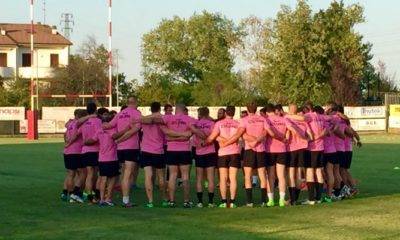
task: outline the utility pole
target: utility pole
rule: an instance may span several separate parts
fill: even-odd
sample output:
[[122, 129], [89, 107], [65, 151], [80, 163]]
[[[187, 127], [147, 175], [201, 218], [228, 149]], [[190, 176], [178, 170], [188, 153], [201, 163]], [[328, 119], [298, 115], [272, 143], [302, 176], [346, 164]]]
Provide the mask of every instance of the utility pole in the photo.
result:
[[43, 12], [43, 24], [47, 23], [46, 22], [46, 0], [43, 0], [43, 6], [42, 10]]
[[62, 28], [63, 33], [66, 38], [69, 39], [70, 39], [70, 35], [73, 31], [72, 25], [73, 27], [74, 25], [73, 14], [69, 13], [62, 13], [60, 23], [60, 25], [63, 25]]

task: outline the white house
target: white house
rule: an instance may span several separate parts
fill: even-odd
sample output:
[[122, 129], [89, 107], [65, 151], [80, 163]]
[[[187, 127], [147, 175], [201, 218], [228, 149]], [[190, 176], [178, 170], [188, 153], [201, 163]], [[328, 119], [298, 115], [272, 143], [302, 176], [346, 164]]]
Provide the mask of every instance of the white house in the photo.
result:
[[31, 72], [32, 70], [35, 78], [52, 78], [54, 68], [61, 67], [68, 65], [70, 47], [72, 44], [69, 40], [64, 37], [54, 28], [48, 25], [43, 25], [39, 23], [34, 25], [34, 46], [33, 63], [31, 58], [30, 41], [31, 28], [30, 24], [18, 24], [0, 23], [0, 76], [3, 78], [13, 78], [17, 76], [24, 78], [31, 78]]

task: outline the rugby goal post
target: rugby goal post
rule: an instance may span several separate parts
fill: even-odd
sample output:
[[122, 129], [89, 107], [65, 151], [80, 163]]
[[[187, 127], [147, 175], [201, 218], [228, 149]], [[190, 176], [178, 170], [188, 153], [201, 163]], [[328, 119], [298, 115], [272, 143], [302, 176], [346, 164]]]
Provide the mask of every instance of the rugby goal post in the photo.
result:
[[[27, 137], [28, 140], [38, 140], [38, 123], [39, 103], [38, 105], [39, 98], [86, 98], [107, 97], [109, 101], [109, 107], [112, 107], [112, 61], [113, 63], [112, 54], [112, 0], [106, 0], [108, 8], [107, 32], [108, 38], [108, 94], [104, 95], [100, 94], [89, 95], [85, 94], [54, 94], [56, 95], [46, 94], [40, 95], [38, 90], [39, 84], [38, 78], [36, 75], [36, 83], [35, 80], [34, 71], [31, 71], [30, 90], [30, 110], [27, 111], [28, 128]], [[30, 40], [31, 62], [32, 63], [31, 68], [34, 68], [33, 63], [34, 65], [34, 0], [28, 0], [30, 7]], [[36, 86], [36, 94], [35, 91], [35, 84]]]

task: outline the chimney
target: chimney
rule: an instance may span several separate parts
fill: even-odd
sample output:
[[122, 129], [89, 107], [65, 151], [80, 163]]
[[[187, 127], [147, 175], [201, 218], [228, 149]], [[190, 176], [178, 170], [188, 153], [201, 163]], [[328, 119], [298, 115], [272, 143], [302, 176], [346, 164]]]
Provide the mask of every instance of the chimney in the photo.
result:
[[0, 29], [0, 35], [5, 36], [6, 34], [6, 30], [4, 29]]
[[53, 35], [57, 35], [58, 33], [57, 28], [54, 26], [52, 26], [52, 33]]

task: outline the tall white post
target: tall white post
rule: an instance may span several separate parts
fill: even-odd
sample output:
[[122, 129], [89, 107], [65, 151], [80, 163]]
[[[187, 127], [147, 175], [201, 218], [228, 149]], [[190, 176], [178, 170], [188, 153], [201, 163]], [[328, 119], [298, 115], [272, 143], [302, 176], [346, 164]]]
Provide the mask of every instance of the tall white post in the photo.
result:
[[30, 43], [31, 61], [30, 71], [31, 79], [30, 84], [31, 106], [30, 105], [31, 110], [34, 110], [34, 70], [33, 66], [34, 62], [34, 40], [33, 36], [34, 32], [34, 22], [33, 24], [34, 13], [33, 0], [30, 0], [30, 20], [31, 18], [30, 27], [30, 33], [31, 31], [30, 38]]
[[108, 86], [109, 98], [109, 107], [112, 107], [112, 10], [111, 12], [112, 6], [112, 0], [108, 0], [108, 57], [109, 71], [108, 76], [109, 74], [109, 82]]

